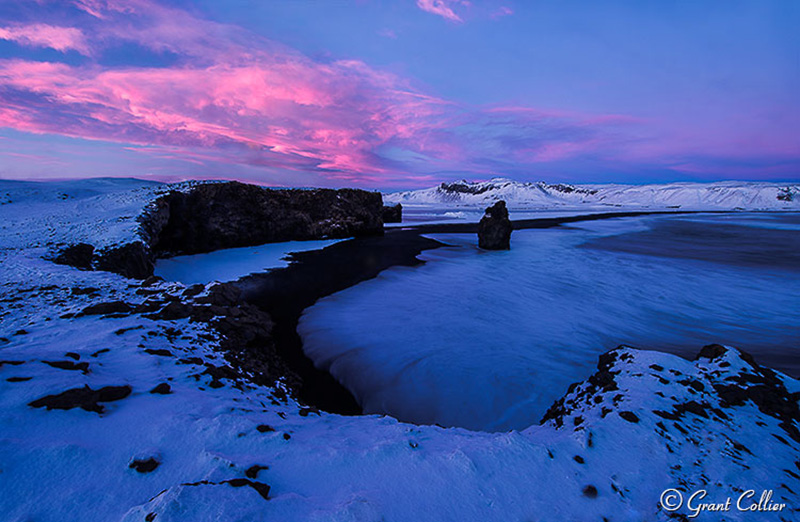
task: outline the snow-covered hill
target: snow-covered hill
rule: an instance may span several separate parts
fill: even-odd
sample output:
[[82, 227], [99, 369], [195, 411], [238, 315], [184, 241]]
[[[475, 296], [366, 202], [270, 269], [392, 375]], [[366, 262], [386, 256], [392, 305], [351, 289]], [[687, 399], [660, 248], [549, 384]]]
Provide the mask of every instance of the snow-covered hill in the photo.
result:
[[400, 203], [404, 205], [484, 207], [502, 198], [511, 208], [591, 208], [614, 207], [637, 208], [677, 208], [695, 210], [745, 209], [750, 210], [800, 210], [800, 184], [753, 182], [680, 183], [654, 185], [575, 185], [519, 182], [502, 178], [495, 178], [489, 181], [477, 182], [462, 181], [442, 184], [434, 188], [384, 194], [384, 200], [388, 203]]

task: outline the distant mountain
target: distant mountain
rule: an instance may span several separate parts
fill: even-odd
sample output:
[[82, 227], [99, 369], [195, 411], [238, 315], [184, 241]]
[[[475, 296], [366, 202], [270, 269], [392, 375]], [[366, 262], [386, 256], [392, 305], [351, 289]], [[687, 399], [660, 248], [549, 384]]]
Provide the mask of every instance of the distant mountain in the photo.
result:
[[792, 183], [750, 182], [678, 183], [643, 185], [593, 184], [587, 185], [551, 184], [543, 182], [520, 182], [503, 178], [496, 178], [485, 182], [470, 182], [465, 180], [441, 184], [433, 188], [385, 194], [383, 199], [388, 203], [401, 203], [406, 205], [443, 206], [486, 206], [501, 198], [511, 206], [519, 208], [586, 207], [601, 207], [676, 208], [697, 209], [800, 210], [800, 184]]

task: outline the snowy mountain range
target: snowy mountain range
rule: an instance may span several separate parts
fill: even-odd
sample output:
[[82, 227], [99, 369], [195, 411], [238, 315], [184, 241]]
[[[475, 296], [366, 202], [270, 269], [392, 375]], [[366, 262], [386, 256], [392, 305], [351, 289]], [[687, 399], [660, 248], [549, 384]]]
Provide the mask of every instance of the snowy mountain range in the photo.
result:
[[522, 208], [628, 207], [635, 208], [677, 208], [697, 210], [800, 210], [800, 183], [738, 182], [692, 183], [687, 182], [651, 185], [588, 184], [584, 185], [552, 184], [541, 182], [520, 182], [503, 178], [494, 178], [483, 182], [460, 181], [441, 184], [433, 188], [384, 194], [384, 202], [415, 206], [485, 206], [502, 199], [511, 207]]

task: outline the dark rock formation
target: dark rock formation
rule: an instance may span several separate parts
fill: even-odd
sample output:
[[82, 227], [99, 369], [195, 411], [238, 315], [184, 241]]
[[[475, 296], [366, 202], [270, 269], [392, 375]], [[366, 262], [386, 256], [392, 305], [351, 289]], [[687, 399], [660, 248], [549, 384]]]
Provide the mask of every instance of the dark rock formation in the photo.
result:
[[133, 308], [127, 303], [123, 301], [113, 301], [109, 302], [103, 302], [90, 305], [83, 309], [82, 313], [85, 315], [102, 315], [124, 313], [130, 312]]
[[198, 184], [184, 192], [173, 191], [154, 200], [139, 218], [141, 240], [97, 250], [93, 245], [82, 243], [66, 246], [53, 254], [53, 261], [83, 269], [105, 270], [136, 279], [147, 279], [153, 272], [155, 258], [173, 255], [203, 253], [225, 248], [252, 246], [272, 242], [372, 235], [383, 234], [381, 193], [354, 189], [271, 189], [235, 182]]
[[78, 407], [90, 412], [103, 413], [105, 408], [99, 402], [110, 402], [123, 399], [130, 395], [132, 390], [130, 386], [124, 385], [120, 386], [108, 386], [95, 390], [87, 386], [67, 390], [59, 394], [46, 396], [29, 403], [29, 406], [37, 408], [43, 407], [49, 410], [56, 409], [66, 410]]
[[129, 468], [135, 470], [140, 473], [148, 473], [153, 471], [161, 464], [158, 460], [152, 457], [145, 459], [135, 459], [129, 464]]
[[158, 199], [141, 222], [150, 240], [151, 248], [158, 255], [195, 254], [226, 248], [249, 246], [272, 242], [358, 236], [382, 233], [382, 199], [379, 193], [353, 189], [274, 190], [236, 182], [200, 184], [187, 192], [172, 192]]
[[510, 249], [510, 238], [513, 228], [508, 213], [505, 202], [501, 200], [496, 203], [492, 206], [487, 208], [484, 216], [479, 223], [478, 229], [479, 247], [488, 250], [506, 250]]
[[399, 202], [398, 204], [389, 206], [384, 206], [382, 214], [384, 223], [402, 223], [402, 206]]
[[84, 270], [91, 270], [94, 251], [94, 246], [84, 243], [78, 243], [66, 247], [58, 251], [52, 259], [57, 264], [67, 265]]
[[153, 260], [151, 256], [149, 248], [141, 241], [136, 241], [131, 243], [105, 249], [95, 252], [95, 256], [94, 267], [99, 270], [107, 271], [119, 274], [129, 278], [138, 279], [144, 279], [153, 274], [154, 267]]

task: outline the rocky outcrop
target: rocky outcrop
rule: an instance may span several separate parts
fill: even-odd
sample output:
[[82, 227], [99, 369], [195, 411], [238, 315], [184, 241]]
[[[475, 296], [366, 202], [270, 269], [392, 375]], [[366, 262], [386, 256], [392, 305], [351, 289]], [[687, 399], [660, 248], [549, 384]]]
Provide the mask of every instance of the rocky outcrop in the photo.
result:
[[86, 243], [79, 243], [67, 246], [56, 252], [52, 259], [52, 261], [58, 264], [67, 265], [83, 270], [91, 270], [95, 247]]
[[218, 249], [249, 246], [272, 242], [358, 236], [382, 233], [382, 199], [379, 193], [353, 189], [274, 190], [236, 182], [200, 184], [185, 192], [175, 191], [159, 198], [142, 221], [154, 253], [158, 256], [209, 252]]
[[383, 212], [382, 214], [384, 223], [398, 223], [402, 222], [402, 206], [399, 202], [395, 205], [387, 205], [383, 207]]
[[152, 275], [156, 258], [174, 255], [203, 253], [226, 248], [253, 246], [271, 242], [374, 235], [383, 234], [383, 207], [380, 193], [354, 189], [271, 189], [235, 182], [197, 184], [181, 191], [174, 190], [153, 201], [139, 218], [140, 227], [139, 240], [103, 248], [84, 243], [65, 246], [52, 255], [53, 261], [87, 270], [93, 269], [113, 272], [129, 278], [144, 279]]
[[153, 274], [154, 266], [153, 258], [147, 245], [141, 241], [135, 241], [118, 246], [102, 249], [95, 252], [93, 264], [96, 269], [107, 271], [119, 274], [129, 278], [138, 279], [144, 279]]
[[486, 209], [485, 214], [479, 223], [478, 229], [479, 247], [488, 250], [506, 250], [510, 249], [510, 237], [513, 229], [505, 202], [501, 200]]

